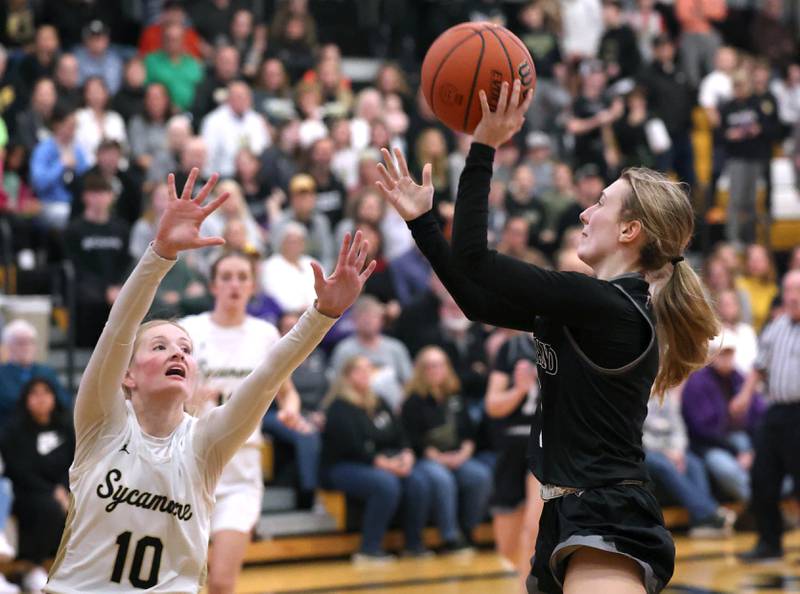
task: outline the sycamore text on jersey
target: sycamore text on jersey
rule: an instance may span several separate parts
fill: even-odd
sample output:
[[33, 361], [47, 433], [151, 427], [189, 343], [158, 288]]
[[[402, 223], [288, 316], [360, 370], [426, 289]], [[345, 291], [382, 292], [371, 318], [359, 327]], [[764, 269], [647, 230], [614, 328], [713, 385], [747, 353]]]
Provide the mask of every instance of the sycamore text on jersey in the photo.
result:
[[111, 499], [104, 509], [108, 512], [112, 512], [121, 502], [136, 507], [158, 511], [172, 515], [183, 521], [189, 521], [193, 515], [190, 504], [181, 504], [165, 496], [130, 488], [121, 484], [114, 485], [122, 481], [122, 472], [115, 468], [106, 473], [105, 484], [98, 485], [96, 492], [101, 499]]

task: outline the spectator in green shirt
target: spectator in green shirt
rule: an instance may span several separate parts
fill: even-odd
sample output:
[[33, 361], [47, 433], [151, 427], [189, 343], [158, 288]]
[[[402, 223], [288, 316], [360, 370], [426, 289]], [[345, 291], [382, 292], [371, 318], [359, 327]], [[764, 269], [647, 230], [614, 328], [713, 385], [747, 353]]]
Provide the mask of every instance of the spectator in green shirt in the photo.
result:
[[147, 55], [144, 60], [147, 74], [147, 83], [156, 82], [162, 83], [168, 89], [172, 103], [182, 110], [189, 109], [193, 105], [196, 86], [203, 78], [203, 70], [199, 61], [184, 51], [184, 41], [185, 27], [180, 24], [171, 24], [163, 30], [163, 49]]

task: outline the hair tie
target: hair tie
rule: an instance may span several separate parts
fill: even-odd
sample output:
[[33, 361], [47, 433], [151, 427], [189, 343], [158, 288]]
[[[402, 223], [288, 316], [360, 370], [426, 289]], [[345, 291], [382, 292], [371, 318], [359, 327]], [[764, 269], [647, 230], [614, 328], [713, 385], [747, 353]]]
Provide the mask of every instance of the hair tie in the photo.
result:
[[677, 265], [680, 262], [684, 261], [684, 257], [682, 256], [678, 256], [676, 257], [671, 259], [671, 262], [673, 266]]

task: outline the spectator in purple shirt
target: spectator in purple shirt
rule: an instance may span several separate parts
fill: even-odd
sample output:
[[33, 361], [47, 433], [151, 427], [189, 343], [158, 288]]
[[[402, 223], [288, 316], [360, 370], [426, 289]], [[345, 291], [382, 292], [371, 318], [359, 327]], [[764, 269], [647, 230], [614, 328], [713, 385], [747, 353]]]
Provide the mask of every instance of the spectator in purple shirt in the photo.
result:
[[754, 456], [751, 435], [765, 407], [760, 396], [754, 397], [745, 416], [738, 418], [730, 412], [730, 401], [740, 392], [745, 378], [735, 369], [734, 358], [736, 340], [732, 334], [725, 334], [721, 341], [718, 337], [710, 350], [716, 353], [709, 365], [691, 375], [685, 385], [682, 398], [682, 410], [689, 434], [690, 446], [704, 460], [713, 479], [726, 496], [745, 502], [749, 501], [751, 491], [749, 475]]

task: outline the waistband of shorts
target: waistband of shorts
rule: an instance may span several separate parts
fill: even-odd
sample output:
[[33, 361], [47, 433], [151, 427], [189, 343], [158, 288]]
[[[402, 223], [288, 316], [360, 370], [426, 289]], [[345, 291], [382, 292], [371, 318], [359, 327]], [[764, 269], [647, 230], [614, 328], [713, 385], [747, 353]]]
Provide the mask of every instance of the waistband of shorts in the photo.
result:
[[[574, 494], [580, 495], [587, 490], [601, 487], [582, 488], [572, 487], [565, 487], [547, 484], [540, 485], [540, 493], [543, 501], [547, 501], [559, 498], [567, 495]], [[618, 486], [643, 486], [646, 482], [638, 480], [624, 480], [617, 483], [609, 485], [605, 485], [605, 487]]]

